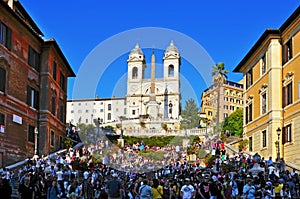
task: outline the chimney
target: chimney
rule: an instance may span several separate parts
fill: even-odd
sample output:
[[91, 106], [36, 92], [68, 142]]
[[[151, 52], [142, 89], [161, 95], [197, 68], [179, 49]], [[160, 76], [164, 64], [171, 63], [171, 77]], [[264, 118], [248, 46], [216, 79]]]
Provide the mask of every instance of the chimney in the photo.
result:
[[5, 0], [5, 1], [12, 10], [13, 8], [13, 4], [14, 0]]

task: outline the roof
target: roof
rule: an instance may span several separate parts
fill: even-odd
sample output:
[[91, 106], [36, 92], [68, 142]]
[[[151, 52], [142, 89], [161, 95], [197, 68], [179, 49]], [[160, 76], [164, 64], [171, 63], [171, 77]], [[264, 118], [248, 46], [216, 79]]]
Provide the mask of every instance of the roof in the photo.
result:
[[174, 44], [173, 39], [170, 43], [170, 44], [167, 48], [165, 52], [174, 52], [179, 53], [178, 49]]
[[254, 45], [249, 51], [239, 64], [236, 67], [233, 71], [234, 72], [240, 72], [240, 70], [242, 67], [253, 54], [269, 36], [273, 34], [278, 35], [280, 35], [280, 30], [278, 29], [266, 29], [264, 33], [262, 35]]
[[268, 37], [272, 35], [276, 35], [280, 36], [282, 32], [284, 32], [291, 24], [294, 21], [300, 16], [300, 6], [297, 7], [297, 8], [290, 16], [282, 25], [279, 29], [266, 29], [264, 33], [261, 36], [250, 50], [242, 60], [236, 67], [233, 71], [234, 72], [241, 72], [240, 70], [242, 67], [247, 61], [261, 45]]
[[117, 100], [125, 100], [125, 98], [117, 98], [113, 97], [111, 98], [96, 98], [82, 99], [75, 99], [67, 100], [67, 102], [77, 102], [92, 101], [102, 101]]
[[44, 35], [30, 16], [26, 11], [19, 1], [14, 1], [14, 9], [11, 8], [7, 3], [2, 0], [0, 0], [0, 5], [2, 6], [16, 18], [20, 23], [24, 25], [24, 27], [28, 29], [34, 35], [39, 39], [42, 40], [42, 36], [44, 36]]
[[76, 77], [76, 76], [69, 63], [61, 50], [61, 49], [57, 43], [55, 39], [48, 39], [50, 40], [46, 40], [44, 41], [45, 45], [53, 45], [57, 51], [59, 55], [62, 59], [64, 63], [67, 68], [69, 73], [71, 74], [67, 76], [70, 77]]

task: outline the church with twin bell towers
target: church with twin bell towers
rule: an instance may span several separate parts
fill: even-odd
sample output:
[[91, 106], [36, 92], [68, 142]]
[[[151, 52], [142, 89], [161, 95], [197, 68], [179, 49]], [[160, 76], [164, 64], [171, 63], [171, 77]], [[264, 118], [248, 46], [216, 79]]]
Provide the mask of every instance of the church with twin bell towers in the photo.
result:
[[145, 55], [139, 45], [136, 44], [135, 48], [131, 50], [127, 61], [128, 65], [127, 92], [126, 99], [126, 118], [135, 118], [141, 115], [146, 115], [150, 116], [151, 121], [175, 119], [173, 120], [179, 120], [181, 103], [180, 102], [181, 98], [180, 91], [180, 65], [181, 63], [179, 50], [178, 50], [173, 41], [170, 44], [164, 52], [163, 63], [163, 78], [156, 78], [155, 73], [156, 66], [155, 63], [155, 52], [152, 50], [151, 65], [151, 79], [145, 79], [145, 67], [146, 69]]

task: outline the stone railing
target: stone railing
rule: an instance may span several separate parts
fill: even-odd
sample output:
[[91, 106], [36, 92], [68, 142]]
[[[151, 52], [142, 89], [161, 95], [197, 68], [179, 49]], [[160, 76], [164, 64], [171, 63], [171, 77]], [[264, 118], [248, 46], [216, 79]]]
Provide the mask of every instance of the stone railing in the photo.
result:
[[[239, 153], [238, 149], [237, 149], [231, 145], [236, 143], [237, 142], [232, 142], [234, 143], [225, 144], [225, 148], [227, 153], [231, 155], [234, 153], [237, 154]], [[296, 170], [299, 174], [300, 170], [300, 167], [292, 163], [287, 161], [286, 164], [286, 169], [292, 171], [292, 170]], [[248, 155], [254, 155], [253, 152], [247, 151], [242, 152]]]
[[122, 135], [139, 137], [160, 136], [205, 136], [206, 134], [206, 129], [204, 128], [200, 129], [196, 129], [178, 130], [167, 130], [167, 131], [159, 129], [144, 129], [137, 131], [139, 130], [124, 130]]

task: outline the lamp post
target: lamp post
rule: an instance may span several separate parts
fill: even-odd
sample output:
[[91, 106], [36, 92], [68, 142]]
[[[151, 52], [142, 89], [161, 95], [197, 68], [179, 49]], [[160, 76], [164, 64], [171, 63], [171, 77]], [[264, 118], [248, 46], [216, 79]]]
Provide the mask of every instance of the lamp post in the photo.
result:
[[35, 157], [38, 156], [38, 129], [36, 128], [34, 129], [35, 137], [35, 146], [34, 155]]
[[123, 127], [122, 126], [123, 116], [118, 117], [120, 118], [121, 126], [121, 134], [120, 138], [123, 139]]
[[97, 131], [98, 137], [100, 134], [100, 121], [101, 121], [99, 117], [98, 117], [97, 121], [98, 121], [97, 126], [98, 130], [97, 128], [98, 133]]
[[277, 130], [276, 130], [278, 138], [277, 142], [278, 140], [278, 148], [277, 157], [277, 161], [281, 160], [280, 159], [280, 138], [281, 130], [279, 126]]

